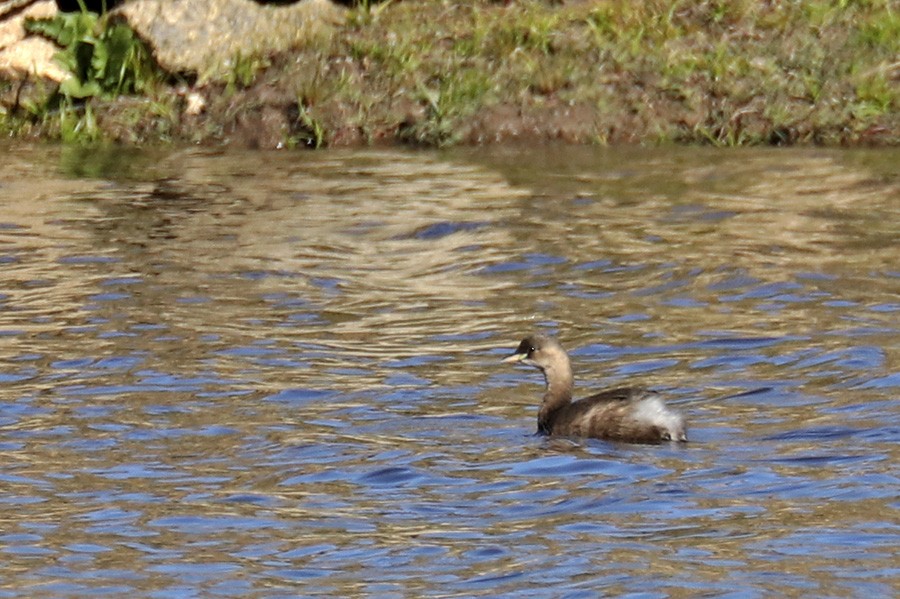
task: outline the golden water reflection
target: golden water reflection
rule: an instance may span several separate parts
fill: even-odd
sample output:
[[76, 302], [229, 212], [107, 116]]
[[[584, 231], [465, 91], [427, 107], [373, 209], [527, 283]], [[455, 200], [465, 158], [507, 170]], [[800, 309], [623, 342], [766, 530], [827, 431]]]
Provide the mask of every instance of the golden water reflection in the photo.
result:
[[[4, 287], [0, 293], [0, 438], [2, 491], [0, 593], [77, 595], [98, 592], [292, 593], [346, 596], [556, 596], [565, 592], [727, 594], [738, 585], [763, 593], [834, 593], [863, 587], [877, 596], [892, 585], [897, 448], [898, 183], [895, 152], [649, 150], [573, 148], [423, 152], [234, 153], [194, 149], [73, 156], [73, 150], [16, 146], [0, 150], [0, 258]], [[558, 331], [573, 354], [580, 383], [639, 381], [667, 389], [692, 423], [688, 448], [644, 448], [535, 438], [532, 434], [538, 378], [497, 363], [534, 327]]]

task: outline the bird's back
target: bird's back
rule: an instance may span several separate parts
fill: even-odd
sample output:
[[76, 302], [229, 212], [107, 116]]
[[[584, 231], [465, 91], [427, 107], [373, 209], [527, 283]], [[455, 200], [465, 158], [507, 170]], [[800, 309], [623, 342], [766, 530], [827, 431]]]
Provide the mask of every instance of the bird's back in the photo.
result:
[[609, 390], [569, 403], [547, 417], [545, 422], [538, 424], [542, 432], [558, 435], [596, 438], [637, 443], [658, 443], [671, 440], [686, 441], [685, 427], [681, 415], [669, 410], [654, 392], [642, 388], [624, 387]]

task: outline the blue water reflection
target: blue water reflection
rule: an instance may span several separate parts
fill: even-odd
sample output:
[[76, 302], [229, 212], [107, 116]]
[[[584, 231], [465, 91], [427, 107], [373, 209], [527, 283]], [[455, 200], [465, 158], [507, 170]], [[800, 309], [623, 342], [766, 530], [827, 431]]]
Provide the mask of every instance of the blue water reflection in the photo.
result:
[[[211, 596], [546, 597], [642, 596], [889, 596], [896, 585], [898, 450], [900, 446], [896, 250], [885, 242], [895, 227], [893, 161], [873, 152], [728, 152], [574, 149], [530, 152], [255, 154], [183, 151], [133, 156], [141, 168], [92, 178], [70, 177], [38, 150], [18, 147], [15, 177], [0, 168], [0, 271], [0, 358], [0, 502], [6, 507], [0, 534], [0, 597], [140, 594], [155, 597]], [[540, 377], [499, 363], [531, 329], [557, 333], [572, 353], [579, 391], [636, 381], [656, 388], [689, 417], [688, 446], [631, 446], [595, 440], [549, 439], [534, 435]]]

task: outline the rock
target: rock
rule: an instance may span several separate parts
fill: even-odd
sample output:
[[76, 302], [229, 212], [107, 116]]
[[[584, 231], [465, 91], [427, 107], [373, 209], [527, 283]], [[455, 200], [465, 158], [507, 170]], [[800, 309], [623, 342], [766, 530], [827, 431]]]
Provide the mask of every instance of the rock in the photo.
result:
[[58, 49], [53, 43], [42, 37], [30, 35], [24, 30], [24, 22], [26, 18], [44, 19], [51, 18], [57, 14], [57, 7], [54, 0], [1, 0], [0, 5], [0, 77], [16, 81], [32, 77], [49, 79], [56, 82], [62, 81], [69, 74], [52, 60]]
[[251, 0], [133, 0], [111, 11], [126, 22], [149, 46], [155, 59], [162, 68], [172, 73], [197, 75], [201, 81], [222, 79], [233, 71], [238, 60], [269, 55], [302, 46], [344, 20], [345, 10], [328, 0], [304, 0], [288, 6], [259, 5]]

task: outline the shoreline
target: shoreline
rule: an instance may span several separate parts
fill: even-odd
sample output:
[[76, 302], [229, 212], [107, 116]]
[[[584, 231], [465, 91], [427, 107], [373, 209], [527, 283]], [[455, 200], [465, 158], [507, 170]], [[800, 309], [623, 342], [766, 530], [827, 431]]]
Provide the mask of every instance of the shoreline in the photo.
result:
[[724, 146], [794, 145], [803, 146], [897, 146], [900, 140], [900, 17], [885, 0], [842, 6], [820, 0], [789, 3], [656, 1], [633, 4], [618, 0], [603, 3], [538, 1], [461, 3], [426, 0], [387, 3], [347, 9], [346, 22], [295, 50], [273, 56], [247, 54], [224, 78], [202, 82], [167, 76], [143, 83], [135, 94], [64, 101], [24, 110], [19, 104], [0, 113], [0, 129], [7, 137], [88, 143], [221, 145], [256, 148], [349, 147], [396, 144], [429, 147], [510, 143], [637, 144], [694, 144]]

